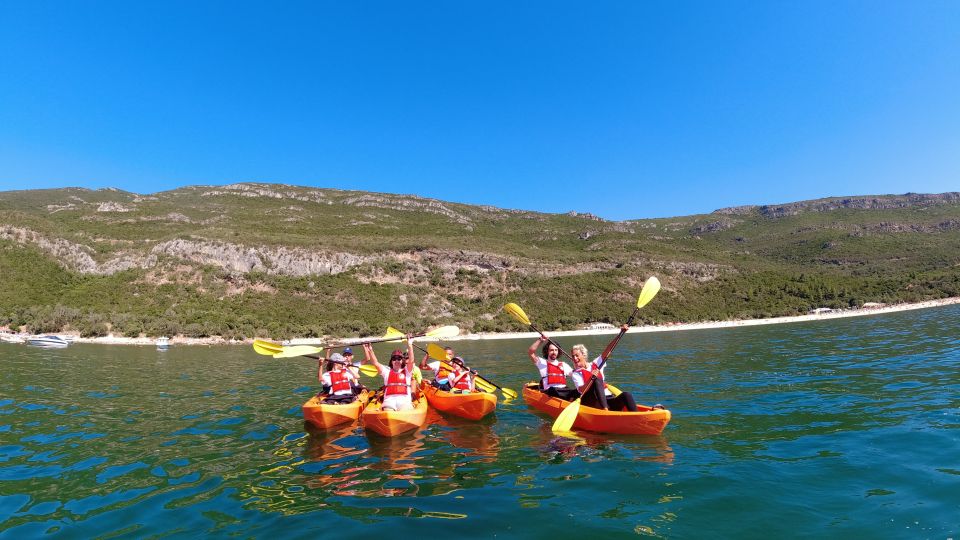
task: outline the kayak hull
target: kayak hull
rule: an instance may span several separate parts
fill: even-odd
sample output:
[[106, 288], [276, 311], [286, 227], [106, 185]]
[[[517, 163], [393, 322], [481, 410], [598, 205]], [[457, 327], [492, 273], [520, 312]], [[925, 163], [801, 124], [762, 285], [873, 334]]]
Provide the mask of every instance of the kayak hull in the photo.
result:
[[391, 437], [415, 430], [424, 424], [427, 416], [428, 404], [426, 399], [421, 397], [413, 401], [414, 408], [411, 410], [401, 411], [381, 410], [381, 401], [371, 401], [361, 414], [362, 422], [365, 429], [387, 437]]
[[[585, 406], [581, 404], [576, 420], [573, 424], [573, 428], [602, 433], [645, 435], [660, 435], [671, 419], [671, 411], [664, 409], [656, 409], [638, 404], [638, 412], [603, 410]], [[528, 383], [523, 390], [523, 398], [528, 405], [544, 413], [556, 418], [571, 402], [547, 395], [540, 391], [537, 383]]]
[[355, 421], [359, 418], [361, 412], [366, 406], [370, 399], [368, 391], [363, 390], [354, 402], [342, 405], [322, 403], [326, 394], [314, 396], [302, 406], [304, 420], [321, 429], [325, 429]]
[[497, 403], [497, 395], [480, 391], [469, 393], [456, 393], [441, 390], [425, 382], [421, 388], [430, 406], [441, 412], [472, 420], [480, 420], [495, 410]]

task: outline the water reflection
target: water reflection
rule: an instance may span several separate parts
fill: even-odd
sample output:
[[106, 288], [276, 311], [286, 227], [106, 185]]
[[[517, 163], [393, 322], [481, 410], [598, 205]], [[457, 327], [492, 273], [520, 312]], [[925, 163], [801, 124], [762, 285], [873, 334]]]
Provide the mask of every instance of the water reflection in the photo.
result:
[[664, 435], [635, 435], [605, 434], [579, 430], [560, 434], [554, 433], [549, 424], [539, 426], [537, 444], [542, 456], [551, 461], [565, 461], [577, 457], [589, 462], [627, 458], [631, 460], [672, 465], [676, 455]]

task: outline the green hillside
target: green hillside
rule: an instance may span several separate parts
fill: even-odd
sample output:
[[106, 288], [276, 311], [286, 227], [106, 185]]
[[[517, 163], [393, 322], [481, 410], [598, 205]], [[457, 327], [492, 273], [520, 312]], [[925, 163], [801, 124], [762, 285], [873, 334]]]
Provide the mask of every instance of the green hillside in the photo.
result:
[[538, 213], [467, 205], [407, 196], [264, 184], [237, 184], [229, 186], [193, 186], [145, 196], [114, 190], [65, 189], [0, 192], [0, 274], [7, 285], [0, 289], [0, 323], [36, 332], [76, 330], [91, 336], [105, 333], [243, 337], [345, 336], [379, 334], [389, 325], [413, 329], [435, 324], [456, 324], [470, 332], [516, 330], [516, 323], [499, 312], [504, 302], [517, 301], [544, 329], [571, 328], [590, 321], [623, 322], [645, 278], [656, 274], [664, 285], [659, 297], [641, 312], [641, 323], [685, 322], [794, 315], [816, 307], [847, 308], [869, 302], [917, 301], [960, 295], [960, 196], [956, 194], [853, 197], [721, 210], [703, 215], [611, 222], [588, 215]]

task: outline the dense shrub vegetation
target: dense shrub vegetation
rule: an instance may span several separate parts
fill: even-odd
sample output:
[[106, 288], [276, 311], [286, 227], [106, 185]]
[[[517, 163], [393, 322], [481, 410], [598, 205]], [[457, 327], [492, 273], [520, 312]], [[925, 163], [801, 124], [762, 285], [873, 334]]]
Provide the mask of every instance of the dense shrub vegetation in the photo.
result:
[[[280, 191], [282, 196], [247, 196], [186, 188], [145, 198], [113, 190], [43, 190], [0, 193], [0, 325], [37, 333], [72, 331], [88, 336], [220, 335], [228, 338], [380, 335], [388, 325], [411, 330], [438, 324], [456, 324], [471, 332], [518, 330], [519, 325], [500, 311], [504, 302], [515, 301], [544, 329], [567, 329], [589, 322], [619, 323], [627, 319], [645, 277], [657, 274], [664, 287], [658, 298], [641, 312], [638, 324], [755, 318], [801, 314], [818, 307], [849, 308], [868, 302], [910, 302], [960, 295], [960, 205], [952, 198], [914, 201], [880, 197], [872, 208], [856, 208], [840, 203], [809, 204], [783, 213], [760, 207], [732, 213], [613, 223], [582, 216], [503, 211], [408, 197], [262, 185], [256, 189]], [[264, 247], [350, 254], [367, 259], [342, 271], [301, 276], [270, 265], [244, 272], [217, 261], [199, 262], [151, 251], [158, 243], [177, 239], [243, 247]], [[98, 273], [77, 268], [21, 231], [52, 241], [62, 239], [99, 264], [121, 255], [148, 262], [124, 270]], [[123, 211], [104, 210], [104, 203], [123, 205]]]

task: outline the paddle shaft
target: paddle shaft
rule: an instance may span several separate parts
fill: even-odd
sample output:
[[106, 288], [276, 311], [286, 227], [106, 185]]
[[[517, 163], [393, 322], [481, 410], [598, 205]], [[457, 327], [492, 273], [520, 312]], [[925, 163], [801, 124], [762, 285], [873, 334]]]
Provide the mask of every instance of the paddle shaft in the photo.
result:
[[[512, 390], [506, 389], [479, 375], [474, 375], [475, 379], [490, 385], [500, 390], [506, 397], [511, 397]], [[444, 360], [431, 355], [430, 357], [440, 362], [448, 370], [452, 367]], [[414, 346], [418, 349], [430, 355], [429, 351], [417, 345]], [[512, 397], [516, 397], [515, 392]], [[465, 369], [471, 369], [465, 367]]]
[[531, 322], [529, 325], [533, 330], [540, 334], [540, 336], [548, 342], [556, 346], [560, 353], [567, 357], [568, 359], [573, 360], [572, 356], [562, 349], [559, 344], [558, 344], [548, 337]]

